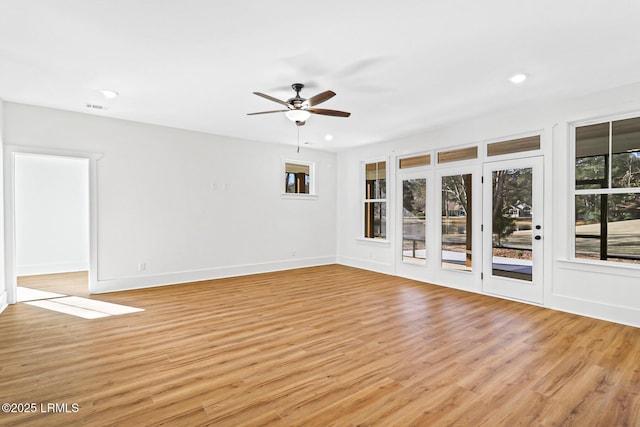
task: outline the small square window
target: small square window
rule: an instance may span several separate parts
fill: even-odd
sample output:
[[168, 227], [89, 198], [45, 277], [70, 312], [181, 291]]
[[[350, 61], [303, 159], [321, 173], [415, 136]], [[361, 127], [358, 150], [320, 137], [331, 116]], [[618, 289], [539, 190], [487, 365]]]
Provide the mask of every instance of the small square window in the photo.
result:
[[282, 169], [284, 177], [283, 183], [282, 184], [284, 188], [283, 195], [295, 196], [313, 196], [316, 194], [315, 187], [315, 166], [313, 162], [300, 161], [284, 160]]

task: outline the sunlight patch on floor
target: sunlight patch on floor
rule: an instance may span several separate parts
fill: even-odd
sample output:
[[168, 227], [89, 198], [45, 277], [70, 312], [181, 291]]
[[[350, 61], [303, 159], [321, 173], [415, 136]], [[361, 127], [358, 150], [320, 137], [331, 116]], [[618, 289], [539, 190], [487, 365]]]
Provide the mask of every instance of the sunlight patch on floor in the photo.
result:
[[143, 309], [75, 296], [70, 296], [28, 288], [18, 287], [18, 302], [23, 302], [29, 305], [79, 317], [87, 319], [93, 319], [126, 314], [144, 311]]
[[60, 303], [84, 309], [91, 310], [111, 315], [120, 315], [143, 311], [143, 309], [106, 302], [98, 300], [94, 300], [75, 296], [68, 296], [70, 297], [57, 298], [53, 301]]
[[39, 290], [20, 286], [17, 286], [17, 302], [21, 302], [39, 300], [61, 297], [63, 297], [66, 295], [56, 293]]
[[56, 302], [56, 298], [51, 300], [42, 300], [23, 302], [26, 304], [62, 313], [72, 315], [86, 319], [93, 319], [110, 316], [110, 314], [95, 311]]

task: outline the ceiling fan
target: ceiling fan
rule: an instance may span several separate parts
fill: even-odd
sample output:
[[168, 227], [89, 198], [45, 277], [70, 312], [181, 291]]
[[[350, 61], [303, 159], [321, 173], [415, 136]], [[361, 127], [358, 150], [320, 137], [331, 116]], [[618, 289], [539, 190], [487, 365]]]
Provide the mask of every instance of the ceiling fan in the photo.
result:
[[284, 112], [286, 116], [298, 126], [303, 126], [311, 114], [315, 114], [342, 117], [349, 117], [351, 113], [335, 110], [312, 108], [315, 106], [335, 96], [337, 94], [330, 90], [318, 94], [310, 98], [306, 99], [300, 96], [300, 92], [305, 85], [301, 83], [294, 83], [291, 87], [296, 92], [296, 96], [284, 101], [259, 92], [253, 92], [254, 94], [287, 107], [287, 109], [267, 111], [252, 113], [248, 113], [248, 115], [254, 115]]

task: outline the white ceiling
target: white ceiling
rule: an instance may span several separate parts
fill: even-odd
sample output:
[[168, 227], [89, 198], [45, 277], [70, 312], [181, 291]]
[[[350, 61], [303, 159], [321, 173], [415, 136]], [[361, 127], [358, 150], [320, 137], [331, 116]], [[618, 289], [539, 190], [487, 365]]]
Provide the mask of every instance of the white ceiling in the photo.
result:
[[[289, 87], [294, 81], [309, 84], [301, 93], [306, 98], [330, 88], [338, 94], [320, 107], [352, 112], [351, 118], [312, 116], [300, 132], [300, 139], [317, 148], [331, 150], [385, 140], [416, 133], [460, 119], [541, 99], [546, 102], [640, 81], [640, 0], [394, 0], [327, 0], [321, 1], [249, 0], [0, 0], [0, 99], [261, 141], [295, 144], [297, 128], [281, 114], [246, 116], [250, 112], [280, 109], [280, 105], [251, 94], [256, 90], [286, 100], [295, 94]], [[522, 86], [509, 83], [508, 77], [520, 71], [531, 76]], [[110, 102], [98, 90], [111, 88], [122, 95]], [[105, 112], [88, 111], [86, 102], [110, 106]], [[335, 137], [331, 142], [324, 139], [328, 132]]]

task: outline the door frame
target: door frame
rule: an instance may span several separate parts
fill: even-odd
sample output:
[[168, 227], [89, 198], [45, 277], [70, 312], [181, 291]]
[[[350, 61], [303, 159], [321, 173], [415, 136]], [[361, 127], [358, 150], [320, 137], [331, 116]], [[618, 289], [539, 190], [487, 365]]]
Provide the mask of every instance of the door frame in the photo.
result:
[[99, 153], [90, 153], [61, 150], [38, 147], [29, 147], [6, 145], [4, 149], [4, 174], [5, 208], [4, 212], [5, 232], [5, 280], [7, 291], [7, 304], [15, 304], [17, 300], [16, 253], [15, 196], [15, 155], [26, 155], [47, 156], [88, 159], [89, 209], [89, 279], [88, 288], [90, 294], [96, 289], [98, 278], [97, 260], [98, 256], [97, 232], [98, 223], [97, 202], [98, 198], [97, 191], [97, 162], [103, 155]]
[[[483, 278], [482, 282], [483, 292], [517, 300], [540, 304], [544, 302], [544, 235], [546, 231], [544, 223], [545, 212], [544, 205], [544, 156], [529, 156], [504, 160], [500, 160], [483, 163], [483, 189], [482, 228]], [[540, 226], [540, 230], [532, 229], [532, 252], [533, 256], [532, 277], [532, 283], [523, 280], [493, 275], [492, 214], [492, 172], [496, 170], [523, 168], [532, 167], [533, 176], [532, 181], [532, 227]], [[538, 235], [540, 239], [533, 238]]]
[[[395, 265], [397, 274], [403, 277], [421, 277], [415, 275], [420, 271], [433, 266], [436, 251], [430, 247], [430, 237], [433, 238], [433, 212], [432, 205], [434, 201], [433, 188], [433, 170], [426, 166], [424, 167], [415, 168], [404, 170], [399, 170], [396, 174], [396, 201], [395, 205], [396, 219], [396, 228], [395, 239], [397, 243], [394, 250]], [[426, 258], [424, 263], [410, 263], [403, 260], [403, 204], [403, 181], [409, 179], [425, 179], [426, 183], [425, 220], [425, 244]]]

